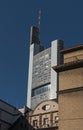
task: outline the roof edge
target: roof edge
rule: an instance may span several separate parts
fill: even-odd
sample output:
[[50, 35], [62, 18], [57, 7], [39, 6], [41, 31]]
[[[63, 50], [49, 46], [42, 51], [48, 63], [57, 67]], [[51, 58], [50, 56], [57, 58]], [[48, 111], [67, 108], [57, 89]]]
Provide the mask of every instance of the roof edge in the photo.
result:
[[65, 54], [70, 52], [79, 50], [83, 49], [83, 44], [79, 44], [81, 45], [73, 46], [75, 47], [66, 48], [60, 51], [62, 54]]

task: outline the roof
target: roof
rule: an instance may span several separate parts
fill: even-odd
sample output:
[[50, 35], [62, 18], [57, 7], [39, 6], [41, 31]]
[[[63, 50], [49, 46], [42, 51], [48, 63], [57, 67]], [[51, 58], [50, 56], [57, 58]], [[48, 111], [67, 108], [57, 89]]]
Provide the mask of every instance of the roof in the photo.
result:
[[70, 52], [79, 50], [83, 49], [83, 44], [81, 44], [70, 48], [66, 48], [60, 51], [61, 53], [65, 54]]
[[14, 106], [12, 105], [1, 99], [0, 98], [0, 102], [2, 102], [7, 105], [17, 110], [19, 110]]

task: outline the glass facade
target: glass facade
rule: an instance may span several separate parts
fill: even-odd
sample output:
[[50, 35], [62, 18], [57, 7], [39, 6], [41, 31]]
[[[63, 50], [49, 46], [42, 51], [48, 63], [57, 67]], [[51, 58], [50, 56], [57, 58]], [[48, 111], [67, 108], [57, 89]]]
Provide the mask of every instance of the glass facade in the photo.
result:
[[37, 103], [38, 105], [41, 101], [46, 100], [48, 100], [50, 95], [50, 90], [51, 84], [50, 86], [51, 78], [51, 48], [49, 48], [45, 50], [35, 55], [34, 54], [33, 60], [33, 64], [32, 79], [32, 86], [31, 101], [31, 107], [34, 108], [35, 108], [36, 105], [37, 107]]
[[35, 88], [42, 85], [49, 83], [51, 80], [51, 49], [49, 48], [45, 50], [34, 56], [33, 61], [33, 66], [32, 81], [32, 88]]
[[41, 94], [47, 91], [50, 91], [50, 86], [52, 85], [47, 85], [45, 86], [41, 86], [43, 87], [36, 88], [32, 90], [32, 97], [37, 95], [40, 94]]

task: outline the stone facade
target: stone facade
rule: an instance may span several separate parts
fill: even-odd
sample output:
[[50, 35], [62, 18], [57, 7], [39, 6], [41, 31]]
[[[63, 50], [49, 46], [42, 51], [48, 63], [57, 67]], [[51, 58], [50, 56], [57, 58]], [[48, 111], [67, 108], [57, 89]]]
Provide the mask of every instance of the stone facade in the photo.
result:
[[83, 45], [81, 45], [67, 49], [62, 50], [61, 52], [64, 56], [64, 63], [62, 65], [54, 67], [55, 71], [57, 71], [59, 76], [59, 130], [82, 130], [83, 128]]
[[28, 116], [27, 115], [28, 121], [28, 122], [33, 128], [38, 129], [53, 129], [54, 130], [58, 128], [58, 105], [55, 101], [51, 100], [46, 100], [48, 101], [44, 101], [37, 106], [34, 111], [30, 112]]

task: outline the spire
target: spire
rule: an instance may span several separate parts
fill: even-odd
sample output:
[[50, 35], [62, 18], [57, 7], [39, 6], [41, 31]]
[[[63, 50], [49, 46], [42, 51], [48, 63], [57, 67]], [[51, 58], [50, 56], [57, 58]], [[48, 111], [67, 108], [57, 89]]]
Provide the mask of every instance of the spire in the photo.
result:
[[38, 25], [37, 26], [33, 26], [31, 27], [30, 38], [30, 44], [31, 44], [35, 43], [40, 44], [40, 26], [41, 14], [41, 10], [39, 10], [38, 15]]
[[39, 31], [40, 33], [40, 28], [41, 16], [41, 8], [38, 13], [38, 25]]

